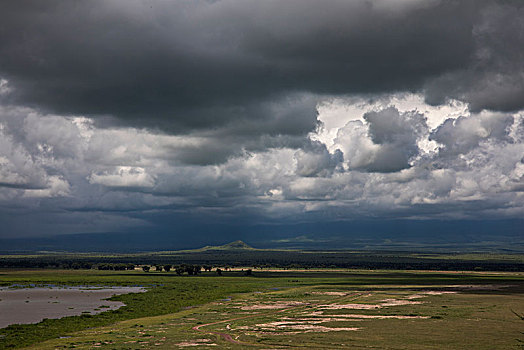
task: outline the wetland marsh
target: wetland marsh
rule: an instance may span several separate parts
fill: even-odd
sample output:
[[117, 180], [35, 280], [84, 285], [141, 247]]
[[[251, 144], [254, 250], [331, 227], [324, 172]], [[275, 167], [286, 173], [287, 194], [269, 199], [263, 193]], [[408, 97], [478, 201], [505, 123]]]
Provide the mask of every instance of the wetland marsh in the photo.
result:
[[96, 287], [84, 286], [76, 287], [64, 286], [60, 287], [56, 286], [41, 287], [21, 288], [20, 287], [12, 288], [0, 287], [0, 328], [6, 327], [12, 324], [28, 324], [40, 322], [44, 319], [56, 319], [68, 316], [72, 316], [86, 314], [92, 315], [111, 310], [115, 310], [125, 305], [123, 302], [106, 300], [111, 297], [123, 294], [145, 292], [146, 290], [141, 287]]

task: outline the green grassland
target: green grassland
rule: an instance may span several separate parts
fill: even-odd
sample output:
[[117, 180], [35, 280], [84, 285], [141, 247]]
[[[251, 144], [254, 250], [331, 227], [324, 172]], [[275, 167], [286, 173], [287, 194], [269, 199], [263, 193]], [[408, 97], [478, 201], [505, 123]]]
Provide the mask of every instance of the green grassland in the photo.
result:
[[[43, 269], [37, 270], [20, 270], [0, 269], [0, 285], [49, 285], [141, 285], [147, 288], [149, 292], [113, 297], [128, 305], [118, 310], [95, 315], [76, 316], [44, 321], [33, 325], [13, 325], [0, 330], [0, 348], [17, 348], [28, 346], [33, 349], [78, 348], [134, 349], [153, 348], [169, 349], [198, 348], [294, 348], [439, 349], [522, 349], [524, 342], [523, 326], [524, 304], [524, 274], [508, 272], [426, 272], [420, 271], [318, 270], [254, 271], [252, 276], [246, 276], [240, 271], [228, 271], [218, 277], [215, 272], [205, 272], [198, 276], [177, 276], [173, 273], [132, 271], [64, 270]], [[397, 300], [388, 307], [386, 300]], [[338, 308], [349, 304], [353, 309]], [[354, 308], [354, 304], [369, 306]]]

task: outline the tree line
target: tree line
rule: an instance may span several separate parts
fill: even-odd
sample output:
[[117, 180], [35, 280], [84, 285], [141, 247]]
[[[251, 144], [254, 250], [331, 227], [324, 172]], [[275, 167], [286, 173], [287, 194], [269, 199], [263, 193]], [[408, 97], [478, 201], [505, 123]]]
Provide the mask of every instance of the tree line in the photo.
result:
[[168, 257], [151, 255], [137, 256], [116, 255], [112, 256], [76, 256], [53, 255], [31, 256], [6, 256], [0, 257], [0, 268], [34, 268], [67, 269], [128, 270], [140, 269], [144, 266], [149, 266], [150, 271], [174, 272], [176, 274], [184, 274], [193, 275], [219, 267], [221, 271], [227, 271], [227, 266], [237, 267], [250, 266], [257, 269], [272, 268], [300, 268], [304, 269], [315, 268], [379, 269], [418, 270], [460, 270], [507, 271], [524, 271], [524, 263], [517, 260], [480, 260], [443, 257], [442, 259], [413, 256], [395, 256], [391, 254], [367, 252], [357, 253], [335, 252], [286, 252], [270, 251], [258, 252], [247, 251], [235, 253], [197, 253], [173, 255]]

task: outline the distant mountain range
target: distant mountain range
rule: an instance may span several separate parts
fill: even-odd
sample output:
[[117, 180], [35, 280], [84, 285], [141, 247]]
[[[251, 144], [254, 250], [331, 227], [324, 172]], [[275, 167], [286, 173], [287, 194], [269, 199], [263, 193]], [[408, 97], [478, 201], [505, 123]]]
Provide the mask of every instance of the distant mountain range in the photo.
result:
[[167, 232], [124, 232], [86, 233], [24, 238], [0, 238], [0, 253], [23, 253], [49, 251], [58, 252], [103, 252], [124, 253], [185, 250], [191, 249], [204, 250], [249, 249], [282, 249], [317, 250], [368, 250], [439, 252], [477, 252], [524, 253], [524, 219], [513, 221], [487, 221], [480, 225], [476, 222], [459, 224], [447, 221], [420, 222], [362, 223], [357, 222], [348, 227], [316, 223], [282, 227], [264, 226], [251, 227], [244, 230], [208, 228]]

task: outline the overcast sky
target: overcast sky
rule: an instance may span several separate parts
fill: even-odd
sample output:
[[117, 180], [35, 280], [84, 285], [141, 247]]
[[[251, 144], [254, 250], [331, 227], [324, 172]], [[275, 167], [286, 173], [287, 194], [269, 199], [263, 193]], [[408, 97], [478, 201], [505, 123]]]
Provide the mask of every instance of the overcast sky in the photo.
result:
[[345, 223], [349, 231], [354, 220], [387, 221], [392, 219], [470, 221], [523, 219], [524, 215], [524, 2], [519, 0], [332, 0], [86, 1], [19, 1], [0, 1], [0, 238], [88, 232], [124, 232], [139, 229], [184, 234], [176, 228], [187, 222], [214, 223], [218, 237], [226, 227], [260, 224]]

